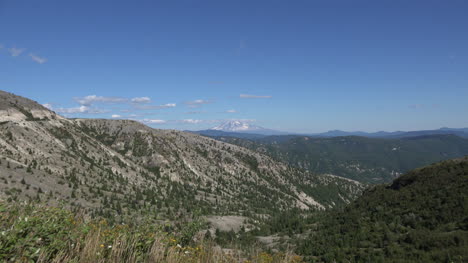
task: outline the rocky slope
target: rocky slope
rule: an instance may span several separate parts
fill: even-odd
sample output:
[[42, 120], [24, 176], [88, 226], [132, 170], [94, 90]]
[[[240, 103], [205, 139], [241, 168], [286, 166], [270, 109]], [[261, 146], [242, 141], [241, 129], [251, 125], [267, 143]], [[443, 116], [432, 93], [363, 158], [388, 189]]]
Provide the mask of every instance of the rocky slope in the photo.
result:
[[120, 220], [134, 218], [136, 214], [150, 213], [159, 218], [176, 218], [193, 213], [195, 209], [204, 214], [236, 214], [259, 218], [293, 206], [303, 209], [325, 209], [349, 202], [360, 194], [364, 186], [358, 182], [328, 175], [316, 175], [285, 165], [257, 152], [197, 135], [178, 131], [153, 129], [135, 121], [90, 119], [66, 119], [30, 100], [0, 90], [0, 198], [8, 200], [39, 200], [53, 204], [63, 203], [68, 206], [84, 209], [88, 214], [106, 216]]

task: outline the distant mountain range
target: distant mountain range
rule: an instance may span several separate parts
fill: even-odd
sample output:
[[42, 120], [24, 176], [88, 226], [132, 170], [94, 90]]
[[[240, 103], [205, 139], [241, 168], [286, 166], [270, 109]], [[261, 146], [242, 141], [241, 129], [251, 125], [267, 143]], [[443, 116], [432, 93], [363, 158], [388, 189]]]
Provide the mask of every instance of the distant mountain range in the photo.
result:
[[439, 129], [429, 130], [405, 131], [396, 131], [392, 132], [384, 131], [373, 132], [353, 131], [331, 130], [326, 132], [309, 134], [295, 133], [285, 132], [266, 128], [255, 125], [248, 122], [237, 120], [230, 120], [220, 125], [207, 130], [193, 131], [195, 133], [207, 136], [225, 136], [249, 139], [256, 139], [267, 136], [278, 135], [294, 135], [299, 136], [322, 137], [358, 136], [372, 138], [404, 138], [429, 135], [446, 135], [450, 134], [465, 138], [468, 138], [468, 128], [450, 128], [444, 127]]
[[310, 136], [319, 137], [328, 137], [351, 136], [359, 136], [373, 138], [404, 138], [417, 136], [432, 135], [444, 135], [451, 134], [456, 135], [462, 137], [468, 138], [468, 128], [448, 128], [444, 127], [439, 129], [431, 130], [406, 131], [397, 131], [393, 132], [381, 131], [372, 133], [359, 131], [351, 132], [344, 131], [338, 130], [334, 130], [322, 133], [312, 134]]

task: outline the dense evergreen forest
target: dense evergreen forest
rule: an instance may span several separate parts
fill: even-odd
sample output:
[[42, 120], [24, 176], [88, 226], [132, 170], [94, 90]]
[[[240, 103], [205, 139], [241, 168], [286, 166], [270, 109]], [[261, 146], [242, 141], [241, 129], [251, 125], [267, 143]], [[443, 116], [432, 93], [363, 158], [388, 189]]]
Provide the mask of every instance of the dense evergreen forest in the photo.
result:
[[468, 258], [468, 158], [447, 161], [412, 171], [396, 179], [392, 184], [375, 186], [366, 191], [361, 197], [343, 210], [330, 213], [322, 219], [318, 226], [303, 239], [298, 242], [298, 253], [304, 255], [311, 262], [467, 262]]

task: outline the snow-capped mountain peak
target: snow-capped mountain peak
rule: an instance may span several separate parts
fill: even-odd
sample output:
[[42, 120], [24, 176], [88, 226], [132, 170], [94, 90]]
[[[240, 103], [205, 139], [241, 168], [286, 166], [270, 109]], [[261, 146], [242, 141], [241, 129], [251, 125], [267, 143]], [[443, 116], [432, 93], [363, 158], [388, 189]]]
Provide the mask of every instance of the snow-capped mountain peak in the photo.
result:
[[211, 130], [225, 131], [228, 132], [242, 132], [251, 131], [264, 130], [264, 128], [254, 125], [251, 124], [247, 122], [236, 120], [232, 120], [221, 124], [215, 127], [211, 128]]

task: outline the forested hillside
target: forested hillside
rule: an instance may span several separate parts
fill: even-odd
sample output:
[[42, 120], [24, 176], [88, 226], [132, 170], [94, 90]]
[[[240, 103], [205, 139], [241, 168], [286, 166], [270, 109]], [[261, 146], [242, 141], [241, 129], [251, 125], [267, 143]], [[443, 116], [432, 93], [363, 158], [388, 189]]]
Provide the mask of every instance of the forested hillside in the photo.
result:
[[267, 154], [278, 160], [288, 163], [299, 168], [308, 170], [315, 173], [328, 173], [367, 183], [379, 183], [390, 182], [400, 175], [410, 170], [436, 162], [453, 158], [461, 157], [468, 154], [468, 140], [454, 135], [432, 135], [393, 139], [371, 138], [352, 136], [328, 138], [319, 138], [289, 135], [287, 136], [272, 136], [255, 139], [245, 139], [223, 136], [214, 136], [213, 138], [252, 149], [259, 152]]
[[341, 211], [331, 212], [316, 225], [308, 236], [299, 242], [298, 253], [305, 255], [312, 262], [468, 262], [468, 157], [464, 158], [447, 161], [412, 171], [400, 177], [390, 184], [376, 186], [366, 191], [361, 197]]
[[117, 222], [133, 221], [149, 214], [156, 220], [178, 220], [182, 218], [191, 218], [195, 212], [205, 215], [221, 214], [245, 216], [257, 220], [280, 211], [294, 207], [306, 210], [326, 209], [347, 204], [359, 196], [365, 185], [344, 178], [315, 174], [289, 166], [266, 155], [241, 147], [186, 132], [154, 129], [135, 121], [95, 119], [67, 119], [28, 99], [9, 93], [0, 91], [0, 198], [9, 201], [35, 201], [55, 205], [63, 203], [70, 207], [96, 217], [104, 217]]

